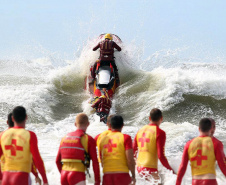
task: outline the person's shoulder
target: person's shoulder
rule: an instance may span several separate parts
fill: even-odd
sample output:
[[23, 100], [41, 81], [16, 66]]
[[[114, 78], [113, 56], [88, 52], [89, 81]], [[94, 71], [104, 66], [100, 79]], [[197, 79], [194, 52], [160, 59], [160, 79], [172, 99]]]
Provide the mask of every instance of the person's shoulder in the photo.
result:
[[126, 141], [131, 141], [129, 140], [133, 141], [132, 140], [131, 136], [127, 134], [123, 134], [125, 142]]
[[213, 137], [211, 138], [214, 144], [219, 145], [223, 145], [223, 144], [220, 140], [215, 137]]
[[148, 124], [143, 126], [138, 130], [138, 131], [142, 130], [148, 127], [150, 125]]
[[28, 130], [24, 130], [28, 132], [29, 132], [30, 136], [33, 137], [37, 137], [35, 133], [35, 132]]
[[163, 130], [158, 126], [156, 126], [157, 132], [159, 132], [159, 134], [166, 135], [166, 132]]
[[122, 133], [125, 138], [131, 138], [131, 136], [127, 134]]
[[93, 137], [86, 133], [85, 135], [88, 137], [88, 140], [92, 141], [96, 141], [95, 140]]
[[189, 147], [192, 142], [197, 139], [199, 138], [197, 137], [195, 137], [186, 142], [185, 147]]

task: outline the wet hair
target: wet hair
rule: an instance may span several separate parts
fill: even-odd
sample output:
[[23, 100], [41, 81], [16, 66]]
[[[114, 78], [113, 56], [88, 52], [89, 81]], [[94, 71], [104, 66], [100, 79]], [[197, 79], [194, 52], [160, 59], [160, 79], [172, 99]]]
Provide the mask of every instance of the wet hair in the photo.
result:
[[26, 113], [26, 109], [25, 108], [21, 106], [18, 106], [14, 108], [12, 113], [12, 117], [13, 116], [15, 121], [18, 123], [23, 123], [25, 121], [27, 114]]
[[150, 113], [150, 117], [153, 122], [158, 121], [162, 118], [162, 113], [160, 109], [155, 108], [153, 109], [152, 109]]
[[111, 119], [110, 121], [111, 125], [111, 128], [114, 129], [121, 129], [123, 126], [123, 120], [122, 116], [118, 115], [114, 115]]
[[7, 122], [9, 126], [10, 127], [14, 127], [14, 122], [12, 120], [12, 113], [9, 113], [8, 116]]
[[80, 125], [84, 125], [88, 123], [89, 122], [88, 117], [85, 113], [81, 113], [77, 115], [76, 119], [76, 123]]
[[206, 132], [210, 131], [210, 130], [212, 126], [211, 120], [208, 118], [204, 118], [202, 119], [201, 119], [199, 123], [199, 127], [202, 132]]

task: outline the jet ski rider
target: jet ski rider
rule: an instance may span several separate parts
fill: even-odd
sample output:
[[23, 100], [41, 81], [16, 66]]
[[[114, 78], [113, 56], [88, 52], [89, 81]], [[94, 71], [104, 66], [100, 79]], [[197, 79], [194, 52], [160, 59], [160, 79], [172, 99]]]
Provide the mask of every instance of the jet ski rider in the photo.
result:
[[[116, 83], [119, 84], [119, 78], [117, 66], [116, 66], [114, 58], [114, 48], [115, 48], [119, 51], [121, 51], [121, 47], [120, 47], [113, 41], [112, 36], [110, 33], [107, 33], [105, 36], [105, 40], [102, 41], [97, 44], [93, 49], [93, 51], [96, 51], [99, 47], [100, 49], [100, 58], [99, 56], [100, 61], [100, 65], [109, 65], [109, 63], [113, 66], [115, 73], [115, 75]], [[94, 78], [96, 68], [97, 64], [97, 62], [96, 61], [93, 68], [94, 72], [92, 72], [93, 76], [92, 77]]]

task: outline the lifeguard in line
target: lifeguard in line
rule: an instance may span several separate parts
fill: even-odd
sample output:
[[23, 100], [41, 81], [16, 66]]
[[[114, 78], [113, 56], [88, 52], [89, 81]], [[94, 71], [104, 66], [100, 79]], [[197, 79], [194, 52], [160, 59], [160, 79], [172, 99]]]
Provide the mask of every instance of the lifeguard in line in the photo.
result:
[[37, 138], [35, 133], [31, 131], [25, 130], [25, 126], [27, 118], [26, 111], [24, 107], [19, 106], [14, 109], [12, 115], [12, 119], [14, 123], [14, 127], [7, 130], [1, 135], [0, 142], [0, 156], [3, 155], [5, 160], [2, 181], [2, 185], [30, 185], [31, 181], [29, 174], [31, 172], [32, 164], [32, 158], [36, 166], [43, 179], [44, 185], [48, 185], [44, 164], [42, 159], [39, 153], [37, 142]]
[[[135, 178], [135, 163], [133, 157], [132, 141], [130, 136], [125, 134], [122, 134], [121, 131], [123, 127], [123, 119], [120, 115], [116, 115], [111, 118], [111, 132], [101, 138], [99, 145], [101, 164], [102, 162], [103, 172], [104, 173], [103, 180], [103, 185], [134, 185], [136, 181]], [[130, 171], [132, 175], [132, 177], [130, 177], [129, 172]]]
[[160, 183], [161, 180], [158, 174], [158, 158], [159, 158], [164, 167], [168, 169], [173, 171], [173, 170], [169, 164], [164, 152], [166, 137], [166, 135], [164, 131], [159, 128], [160, 125], [163, 119], [162, 113], [158, 108], [157, 110], [156, 108], [151, 110], [149, 118], [150, 123], [139, 130], [136, 135], [133, 143], [134, 155], [135, 159], [137, 156], [137, 170], [140, 176], [145, 177], [147, 181], [152, 181], [152, 179], [155, 179], [155, 183]]
[[89, 157], [92, 161], [95, 178], [95, 185], [100, 185], [100, 177], [99, 164], [97, 159], [96, 148], [96, 142], [92, 137], [85, 133], [87, 128], [89, 125], [89, 121], [87, 115], [83, 113], [77, 115], [75, 123], [77, 130], [73, 132], [68, 133], [61, 141], [61, 142], [56, 159], [56, 163], [59, 171], [61, 174], [61, 185], [85, 185], [86, 178], [84, 173], [89, 165]]
[[199, 123], [199, 129], [200, 135], [186, 143], [182, 157], [182, 161], [179, 168], [177, 178], [176, 185], [180, 185], [183, 177], [186, 171], [188, 161], [190, 161], [191, 168], [192, 174], [192, 185], [217, 185], [216, 176], [215, 166], [216, 160], [222, 172], [226, 177], [226, 164], [224, 151], [222, 142], [218, 140], [214, 137], [212, 137], [213, 131], [211, 120], [207, 118], [202, 118]]
[[[35, 177], [35, 182], [39, 184], [40, 185], [41, 185], [41, 180], [38, 175], [38, 173], [35, 166], [33, 162], [32, 163], [31, 171]], [[12, 113], [10, 113], [9, 112], [7, 121], [8, 129], [15, 127], [14, 126], [14, 122], [12, 120]], [[4, 172], [5, 159], [3, 154], [1, 157], [1, 172]], [[1, 135], [5, 132], [1, 132], [3, 133], [0, 133], [0, 138], [1, 136]]]

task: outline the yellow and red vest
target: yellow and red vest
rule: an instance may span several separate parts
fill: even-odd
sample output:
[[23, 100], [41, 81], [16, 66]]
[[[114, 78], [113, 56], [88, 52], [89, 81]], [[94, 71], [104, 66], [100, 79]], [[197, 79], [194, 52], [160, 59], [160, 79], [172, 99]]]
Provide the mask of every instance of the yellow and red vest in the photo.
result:
[[145, 167], [158, 169], [158, 158], [156, 141], [157, 139], [157, 126], [153, 125], [146, 125], [138, 131], [137, 136], [138, 151], [137, 164], [138, 167]]
[[30, 151], [30, 132], [24, 129], [20, 128], [21, 129], [10, 128], [3, 133], [0, 140], [5, 162], [3, 171], [16, 171], [25, 172], [29, 173], [31, 170], [32, 159], [32, 155]]
[[99, 135], [97, 140], [96, 143], [98, 150], [98, 158], [99, 164], [101, 162], [100, 155], [100, 142], [104, 136], [108, 135], [111, 131], [112, 130], [107, 130], [103, 132]]
[[[5, 161], [4, 155], [3, 154], [0, 158], [1, 164], [1, 171], [3, 172], [4, 171], [4, 167]], [[0, 133], [0, 139], [1, 137], [4, 132], [4, 131]]]
[[216, 159], [214, 151], [214, 146], [211, 137], [198, 137], [194, 139], [193, 139], [190, 144], [188, 148], [188, 154], [192, 171], [192, 175], [201, 175], [210, 173], [211, 174], [216, 174], [215, 169], [215, 163]]
[[60, 148], [61, 152], [62, 159], [61, 160], [63, 164], [62, 169], [62, 170], [69, 171], [74, 171], [85, 172], [85, 167], [82, 161], [84, 161], [85, 151], [88, 152], [88, 135], [85, 134], [84, 131], [80, 130], [76, 130], [75, 132], [72, 132], [68, 134], [62, 139]]
[[103, 173], [110, 172], [126, 172], [128, 173], [129, 171], [127, 163], [125, 147], [124, 142], [124, 135], [120, 132], [110, 132], [100, 140], [100, 144], [101, 160], [103, 168]]

